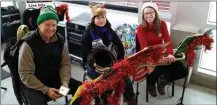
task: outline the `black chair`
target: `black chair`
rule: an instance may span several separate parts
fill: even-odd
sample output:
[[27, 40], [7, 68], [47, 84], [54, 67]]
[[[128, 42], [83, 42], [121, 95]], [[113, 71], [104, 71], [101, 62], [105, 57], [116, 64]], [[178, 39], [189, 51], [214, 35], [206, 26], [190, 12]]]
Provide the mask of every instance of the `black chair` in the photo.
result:
[[[84, 82], [85, 80], [89, 80], [85, 77], [87, 77], [91, 80], [93, 80], [93, 79], [88, 73], [86, 68], [88, 67], [84, 66], [83, 65], [84, 71], [83, 77], [82, 81]], [[100, 104], [100, 98], [99, 97], [95, 97], [95, 104], [98, 104], [96, 105]]]
[[[136, 48], [135, 48], [137, 53], [138, 52], [140, 51], [140, 44], [137, 42], [139, 42], [137, 36], [136, 39]], [[146, 102], [150, 101], [149, 100], [149, 96], [148, 93], [149, 95], [148, 90], [148, 86], [146, 83]], [[137, 97], [136, 95], [137, 102], [138, 104], [138, 100], [139, 90], [138, 92], [139, 83], [137, 83], [136, 92]], [[174, 81], [169, 85], [172, 85], [172, 98], [174, 95], [174, 90], [175, 82]], [[149, 74], [146, 75], [147, 79], [148, 79]], [[146, 81], [147, 81], [147, 80], [146, 79]]]
[[[174, 81], [168, 85], [172, 85], [172, 93], [171, 97], [174, 97], [174, 91], [175, 85], [175, 81]], [[148, 85], [146, 83], [146, 102], [149, 102], [149, 96], [148, 93], [149, 95], [148, 90]], [[148, 77], [148, 75], [146, 76]], [[148, 79], [149, 78], [147, 78], [147, 79]], [[147, 80], [146, 81], [147, 83]], [[137, 82], [137, 84], [138, 84], [138, 83]], [[167, 89], [167, 91], [168, 91], [168, 90]]]
[[[1, 66], [1, 68], [5, 66], [6, 64], [6, 62], [4, 62]], [[4, 90], [7, 91], [7, 88], [5, 87], [2, 87], [0, 88]], [[1, 70], [3, 70], [2, 68]]]
[[[183, 55], [175, 55], [176, 60], [184, 60], [185, 58], [185, 54], [181, 54]], [[172, 93], [171, 97], [174, 97], [174, 91], [175, 85], [175, 81], [171, 81], [173, 82], [169, 84], [169, 86], [172, 85]], [[146, 83], [146, 101], [147, 103], [149, 99], [148, 96], [149, 96], [148, 93], [148, 86]], [[178, 49], [174, 49], [174, 53], [175, 51], [176, 50]], [[147, 77], [150, 75], [148, 73]], [[185, 88], [185, 85], [182, 87]], [[149, 78], [147, 78], [147, 79], [148, 79]], [[186, 81], [186, 80], [185, 79], [185, 81]], [[167, 91], [168, 91], [168, 90], [167, 89]]]
[[[26, 98], [22, 92], [21, 91], [22, 85], [23, 85], [21, 81], [19, 76], [18, 71], [12, 71], [12, 69], [8, 69], [10, 70], [10, 73], [12, 80], [13, 87], [14, 93], [16, 97], [19, 104], [20, 105], [24, 105], [22, 104], [26, 105], [29, 105]], [[68, 98], [66, 95], [65, 98], [66, 105], [68, 104]], [[7, 63], [5, 62], [0, 66], [3, 67], [7, 65]], [[0, 88], [6, 90], [8, 89], [4, 87], [3, 87]]]
[[[139, 88], [139, 83], [136, 83], [136, 95], [137, 105], [138, 103], [138, 97], [139, 93], [138, 86]], [[168, 85], [172, 85], [172, 95], [171, 95], [173, 98], [174, 94], [175, 81], [174, 81], [170, 84]], [[146, 84], [146, 101], [147, 103], [149, 99], [148, 90], [148, 86]], [[148, 77], [148, 73], [147, 76], [146, 77]], [[147, 78], [147, 79], [148, 79], [149, 78]], [[147, 81], [147, 80], [146, 79], [146, 81]], [[133, 82], [134, 84], [134, 81]]]
[[7, 88], [3, 87], [0, 88], [7, 91]]

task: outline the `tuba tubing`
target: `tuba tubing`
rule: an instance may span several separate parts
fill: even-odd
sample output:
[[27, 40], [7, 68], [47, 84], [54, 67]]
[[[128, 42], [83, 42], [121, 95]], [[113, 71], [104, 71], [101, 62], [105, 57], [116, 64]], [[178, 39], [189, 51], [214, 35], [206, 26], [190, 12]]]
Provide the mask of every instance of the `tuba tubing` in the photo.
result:
[[103, 74], [110, 71], [112, 65], [115, 63], [116, 59], [114, 55], [112, 54], [113, 53], [106, 48], [104, 47], [99, 46], [101, 47], [97, 47], [91, 50], [89, 54], [88, 53], [87, 62], [88, 64], [91, 68], [92, 69], [101, 74]]

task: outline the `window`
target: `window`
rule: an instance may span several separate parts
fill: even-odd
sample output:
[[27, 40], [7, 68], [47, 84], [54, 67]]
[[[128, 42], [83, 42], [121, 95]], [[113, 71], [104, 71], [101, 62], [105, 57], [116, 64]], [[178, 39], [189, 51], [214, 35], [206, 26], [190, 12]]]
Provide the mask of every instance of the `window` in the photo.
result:
[[[125, 6], [134, 7], [138, 7], [139, 2], [137, 1], [121, 0], [123, 1], [113, 2], [104, 2], [108, 4], [118, 5]], [[158, 5], [159, 9], [159, 10], [164, 11], [169, 11], [170, 9], [170, 1], [165, 1], [155, 0], [151, 0], [149, 1], [144, 1], [147, 2], [154, 2]]]
[[[170, 22], [172, 18], [172, 13], [170, 7], [171, 6], [171, 2], [170, 1], [156, 0], [150, 0], [148, 1], [143, 1], [146, 2], [153, 2], [157, 4], [159, 9], [159, 13], [160, 13], [159, 15], [161, 19], [164, 19]], [[119, 6], [120, 7], [119, 10], [124, 11], [129, 11], [131, 10], [128, 8], [133, 8], [137, 10], [138, 10], [139, 5], [140, 7], [139, 3], [141, 2], [136, 1], [122, 0], [123, 1], [114, 2], [110, 1], [112, 2], [103, 2], [103, 3], [115, 6]], [[135, 12], [138, 13], [138, 11]]]
[[154, 2], [158, 5], [159, 9], [159, 10], [164, 11], [169, 11], [170, 9], [170, 1], [164, 1], [156, 0], [151, 1]]
[[212, 34], [213, 40], [214, 38], [214, 43], [212, 44], [212, 48], [211, 50], [207, 50], [206, 53], [203, 48], [202, 50], [201, 56], [200, 60], [198, 72], [203, 72], [201, 73], [209, 74], [215, 76], [216, 76], [216, 30], [213, 30]]
[[[130, 13], [128, 12], [135, 13], [139, 13], [138, 8], [138, 7], [141, 8], [140, 6], [141, 6], [140, 4], [141, 2], [130, 0], [132, 1], [128, 0], [120, 0], [118, 1], [102, 1], [104, 2], [97, 1], [94, 3], [102, 3], [106, 5], [104, 6], [108, 9], [120, 11], [126, 12]], [[162, 0], [147, 0], [144, 2], [153, 2], [157, 3], [157, 4], [159, 8], [160, 18], [165, 19], [165, 20], [170, 22], [172, 18], [171, 6], [171, 2], [170, 0], [166, 1]], [[86, 6], [89, 5], [89, 1], [64, 1], [62, 2], [67, 2], [75, 4], [86, 5]]]
[[1, 3], [1, 7], [14, 6], [14, 2], [10, 1], [11, 2], [7, 1], [2, 1]]
[[[214, 29], [212, 33], [212, 36], [214, 40], [214, 43], [212, 45], [212, 49], [205, 52], [203, 48], [201, 52], [200, 60], [198, 68], [198, 72], [205, 74], [212, 75], [212, 76], [216, 76], [216, 29]], [[209, 12], [208, 13], [207, 20], [207, 24], [214, 25], [216, 26], [216, 2], [210, 2]]]
[[[112, 26], [113, 30], [114, 29], [119, 25], [124, 23], [133, 24], [138, 24], [138, 6], [139, 2], [133, 1], [124, 0], [115, 2], [108, 1], [104, 1], [100, 2], [98, 1], [94, 3], [106, 4], [105, 5], [108, 12], [107, 17], [110, 22], [111, 22]], [[89, 1], [63, 1], [66, 2], [69, 4], [69, 15], [71, 19], [73, 19], [80, 15], [80, 14], [85, 13], [89, 13], [90, 11], [89, 7], [86, 5], [89, 5]], [[161, 10], [160, 16], [164, 18], [161, 19], [168, 19], [171, 17], [167, 16], [168, 12], [165, 16], [165, 11], [170, 9], [170, 1], [152, 1], [155, 2], [159, 5], [159, 9], [164, 9], [163, 13]], [[170, 33], [170, 29], [171, 23], [168, 21], [166, 22]], [[137, 12], [136, 13], [133, 9], [133, 13], [130, 9], [131, 8], [136, 9]], [[80, 5], [77, 5], [78, 4]]]
[[55, 7], [53, 2], [51, 1], [53, 0], [27, 0], [26, 3], [26, 8], [40, 8], [47, 5], [51, 5]]
[[138, 3], [140, 2], [135, 2], [126, 0], [122, 0], [122, 3], [121, 1], [115, 2], [105, 2], [108, 4], [118, 5], [125, 6], [134, 7], [138, 7]]
[[210, 24], [216, 25], [216, 2], [210, 2], [209, 13], [208, 14], [207, 23]]

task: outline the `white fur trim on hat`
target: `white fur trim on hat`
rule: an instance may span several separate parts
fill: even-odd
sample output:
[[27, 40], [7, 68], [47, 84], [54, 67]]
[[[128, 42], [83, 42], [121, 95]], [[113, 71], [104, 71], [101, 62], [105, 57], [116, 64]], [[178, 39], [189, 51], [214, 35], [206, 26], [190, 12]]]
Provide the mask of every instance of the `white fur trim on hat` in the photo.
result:
[[158, 11], [158, 7], [156, 3], [150, 2], [145, 2], [142, 7], [142, 11], [147, 7], [149, 6], [153, 8], [157, 11]]

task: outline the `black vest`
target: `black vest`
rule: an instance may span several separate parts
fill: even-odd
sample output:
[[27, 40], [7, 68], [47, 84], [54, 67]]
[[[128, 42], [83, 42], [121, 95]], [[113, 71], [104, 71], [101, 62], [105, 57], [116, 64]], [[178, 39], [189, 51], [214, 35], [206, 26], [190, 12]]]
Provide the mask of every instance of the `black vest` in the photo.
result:
[[57, 35], [58, 40], [54, 42], [46, 43], [40, 36], [38, 31], [36, 31], [34, 32], [25, 38], [24, 39], [30, 47], [33, 53], [34, 57], [33, 57], [35, 65], [35, 73], [34, 75], [45, 85], [49, 87], [59, 88], [61, 84], [60, 76], [59, 72], [61, 65], [61, 59], [64, 43], [64, 42], [63, 38], [59, 35]]

